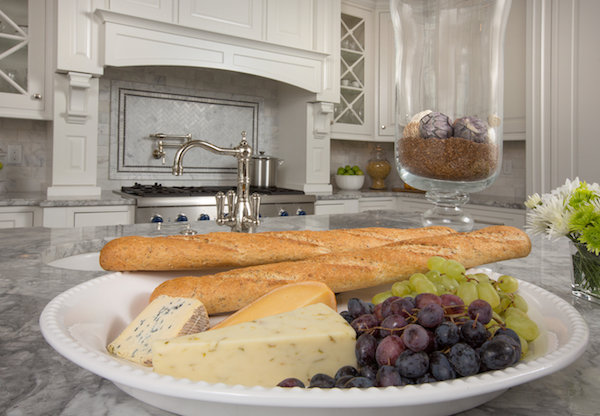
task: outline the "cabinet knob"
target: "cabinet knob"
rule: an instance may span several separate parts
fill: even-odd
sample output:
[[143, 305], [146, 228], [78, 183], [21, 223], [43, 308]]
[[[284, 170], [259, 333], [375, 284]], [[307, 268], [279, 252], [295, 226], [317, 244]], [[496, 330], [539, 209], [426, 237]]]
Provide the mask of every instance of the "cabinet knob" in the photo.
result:
[[384, 130], [386, 129], [386, 125], [381, 125], [381, 129]]
[[40, 100], [44, 97], [40, 94], [33, 94], [32, 98], [36, 100]]

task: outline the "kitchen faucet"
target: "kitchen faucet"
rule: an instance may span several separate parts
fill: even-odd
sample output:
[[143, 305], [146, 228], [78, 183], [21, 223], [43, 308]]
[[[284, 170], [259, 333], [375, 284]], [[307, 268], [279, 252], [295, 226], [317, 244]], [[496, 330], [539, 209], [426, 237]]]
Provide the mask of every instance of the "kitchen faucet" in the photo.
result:
[[[181, 145], [176, 152], [172, 169], [174, 175], [179, 176], [183, 175], [183, 158], [186, 152], [194, 147], [200, 147], [220, 155], [227, 155], [236, 157], [238, 162], [237, 177], [237, 191], [231, 190], [226, 193], [218, 192], [216, 196], [217, 214], [216, 224], [230, 226], [233, 231], [243, 231], [250, 232], [256, 227], [260, 225], [259, 215], [260, 205], [260, 194], [256, 193], [249, 195], [250, 185], [250, 163], [253, 152], [246, 139], [246, 132], [241, 132], [242, 140], [238, 146], [231, 148], [223, 148], [202, 140], [190, 140]], [[158, 134], [151, 137], [164, 138], [169, 136], [162, 134]], [[226, 214], [225, 210], [226, 205], [228, 209]]]

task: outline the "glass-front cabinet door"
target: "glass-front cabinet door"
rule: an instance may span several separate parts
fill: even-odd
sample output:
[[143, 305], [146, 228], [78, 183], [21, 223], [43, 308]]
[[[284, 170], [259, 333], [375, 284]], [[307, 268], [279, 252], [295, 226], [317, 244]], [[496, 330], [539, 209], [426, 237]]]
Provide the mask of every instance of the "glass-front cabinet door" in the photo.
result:
[[[373, 111], [372, 98], [374, 91], [373, 62], [372, 33], [372, 11], [350, 6], [343, 4], [341, 16], [340, 73], [340, 102], [334, 106], [334, 124], [332, 128], [332, 133], [337, 133], [337, 137], [363, 140], [370, 139], [364, 135], [372, 136], [372, 121]], [[358, 135], [362, 137], [352, 137]]]
[[46, 47], [45, 42], [45, 2], [41, 0], [0, 0], [0, 116], [5, 117], [38, 118], [46, 118], [44, 114], [46, 97], [44, 88], [45, 62]]
[[365, 107], [364, 103], [365, 73], [365, 20], [357, 17], [342, 13], [341, 18], [342, 33], [341, 48], [341, 100], [336, 113], [336, 121], [342, 123], [360, 125], [364, 124], [364, 113]]

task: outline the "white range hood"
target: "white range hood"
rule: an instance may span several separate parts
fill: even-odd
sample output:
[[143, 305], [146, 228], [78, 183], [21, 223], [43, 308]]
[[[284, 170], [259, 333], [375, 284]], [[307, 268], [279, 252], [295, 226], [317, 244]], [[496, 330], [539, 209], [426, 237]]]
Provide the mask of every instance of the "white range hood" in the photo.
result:
[[293, 48], [247, 39], [204, 31], [181, 26], [132, 17], [104, 10], [96, 10], [104, 23], [104, 64], [108, 66], [146, 66], [163, 65], [211, 68], [245, 73], [260, 76], [293, 85], [330, 100], [334, 97], [324, 97], [334, 92], [334, 84], [327, 74], [334, 74], [332, 68], [331, 55], [325, 53]]
[[[197, 11], [195, 15], [185, 15], [181, 8], [178, 20], [185, 21], [188, 25], [154, 20], [104, 9], [96, 9], [95, 14], [101, 21], [100, 37], [103, 46], [99, 52], [103, 66], [147, 66], [164, 65], [211, 68], [251, 74], [286, 83], [316, 94], [315, 101], [339, 101], [339, 58], [337, 44], [339, 37], [339, 7], [331, 7], [337, 2], [307, 2], [314, 5], [292, 25], [286, 25], [287, 21], [277, 21], [299, 13], [300, 9], [285, 11], [281, 5], [277, 14], [264, 13], [266, 27], [260, 31], [256, 39], [240, 37], [226, 33], [227, 25], [219, 32], [204, 30]], [[280, 27], [280, 33], [268, 34], [269, 27]], [[197, 27], [191, 27], [194, 16], [198, 21]], [[332, 28], [331, 22], [337, 23]], [[293, 44], [303, 45], [298, 47]]]

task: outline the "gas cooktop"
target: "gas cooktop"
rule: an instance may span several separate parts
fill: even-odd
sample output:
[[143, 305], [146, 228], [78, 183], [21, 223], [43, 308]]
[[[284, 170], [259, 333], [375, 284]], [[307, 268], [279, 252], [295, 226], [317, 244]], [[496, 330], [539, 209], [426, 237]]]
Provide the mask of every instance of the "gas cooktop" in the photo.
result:
[[[123, 197], [136, 199], [135, 223], [158, 222], [174, 222], [192, 220], [202, 220], [215, 218], [217, 213], [215, 196], [218, 191], [226, 192], [231, 189], [235, 190], [235, 186], [209, 186], [205, 187], [189, 186], [163, 186], [157, 183], [153, 185], [145, 185], [136, 183], [132, 186], [123, 186], [120, 191], [113, 191]], [[266, 188], [250, 187], [250, 194], [256, 192], [261, 194], [260, 214], [265, 217], [314, 214], [316, 195], [307, 195], [302, 191], [279, 188]]]
[[[225, 193], [231, 189], [235, 190], [236, 186], [209, 186], [205, 187], [193, 186], [163, 186], [157, 183], [153, 185], [144, 185], [136, 183], [132, 186], [122, 186], [121, 192], [131, 196], [144, 197], [183, 197], [214, 196], [220, 191]], [[250, 194], [256, 192], [265, 195], [304, 195], [303, 191], [294, 190], [282, 188], [261, 188], [250, 186]]]

